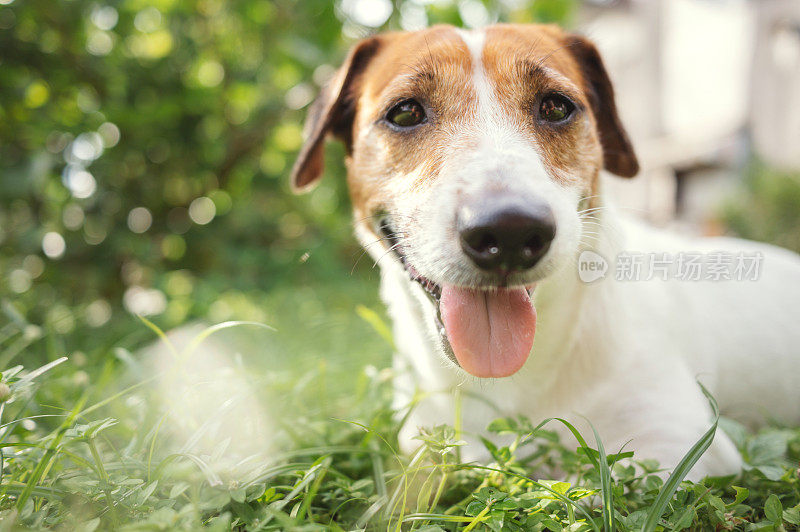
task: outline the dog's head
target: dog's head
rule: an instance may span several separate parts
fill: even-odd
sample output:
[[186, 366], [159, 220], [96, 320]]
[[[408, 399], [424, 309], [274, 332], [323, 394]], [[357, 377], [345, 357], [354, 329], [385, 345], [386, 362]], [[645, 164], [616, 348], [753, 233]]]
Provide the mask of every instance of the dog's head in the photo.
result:
[[479, 378], [511, 375], [523, 365], [531, 349], [536, 320], [531, 295], [536, 283], [566, 264], [573, 264], [584, 231], [585, 209], [593, 200], [601, 167], [621, 176], [634, 176], [639, 166], [616, 111], [612, 88], [596, 48], [583, 38], [565, 33], [553, 26], [500, 25], [469, 32], [442, 25], [414, 33], [387, 33], [360, 41], [314, 105], [307, 123], [307, 140], [293, 169], [292, 184], [297, 191], [314, 185], [323, 171], [323, 141], [331, 133], [346, 144], [349, 188], [355, 213], [356, 231], [363, 244], [382, 267], [403, 276], [411, 285], [446, 356]]

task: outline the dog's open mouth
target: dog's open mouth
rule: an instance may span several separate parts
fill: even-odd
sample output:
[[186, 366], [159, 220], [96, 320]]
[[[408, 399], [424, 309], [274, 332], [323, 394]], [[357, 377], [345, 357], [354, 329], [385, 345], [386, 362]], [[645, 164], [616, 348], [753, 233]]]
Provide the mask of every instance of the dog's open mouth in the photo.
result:
[[410, 279], [421, 286], [436, 310], [435, 323], [443, 351], [455, 363], [476, 377], [504, 377], [516, 373], [526, 361], [532, 347], [536, 323], [536, 313], [532, 301], [533, 287], [494, 287], [489, 289], [444, 284], [440, 286], [418, 272], [404, 254], [401, 240], [385, 218], [380, 222], [379, 231], [386, 240], [388, 246], [403, 266]]

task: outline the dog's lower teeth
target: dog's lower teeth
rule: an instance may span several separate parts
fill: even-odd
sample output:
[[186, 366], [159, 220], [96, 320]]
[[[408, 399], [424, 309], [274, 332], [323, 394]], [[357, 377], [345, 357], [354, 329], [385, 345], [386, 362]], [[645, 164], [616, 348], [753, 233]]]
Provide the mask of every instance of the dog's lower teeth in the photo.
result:
[[410, 279], [420, 284], [429, 296], [438, 304], [441, 297], [441, 291], [440, 287], [428, 279], [421, 275], [408, 262], [405, 256], [399, 248], [399, 240], [396, 233], [394, 232], [388, 219], [382, 219], [378, 226], [378, 230], [388, 241], [390, 245], [390, 251], [393, 251], [408, 274]]

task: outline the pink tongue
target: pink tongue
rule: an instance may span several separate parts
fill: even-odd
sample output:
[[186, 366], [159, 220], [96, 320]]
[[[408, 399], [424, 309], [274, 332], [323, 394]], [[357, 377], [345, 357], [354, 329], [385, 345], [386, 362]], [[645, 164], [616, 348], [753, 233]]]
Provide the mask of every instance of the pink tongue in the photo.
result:
[[522, 288], [489, 291], [473, 290], [455, 286], [443, 285], [440, 303], [440, 311], [451, 346], [459, 363], [464, 370], [477, 377], [503, 377], [512, 375], [520, 369], [527, 359], [533, 344], [536, 321], [536, 312], [527, 290]]

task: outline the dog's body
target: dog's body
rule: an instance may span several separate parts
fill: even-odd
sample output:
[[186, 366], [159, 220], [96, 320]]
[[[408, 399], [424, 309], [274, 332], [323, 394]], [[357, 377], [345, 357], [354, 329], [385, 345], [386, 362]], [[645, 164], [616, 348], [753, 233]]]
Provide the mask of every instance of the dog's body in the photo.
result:
[[[496, 26], [470, 33], [448, 27], [369, 38], [356, 46], [309, 118], [309, 138], [294, 169], [293, 182], [298, 189], [312, 184], [322, 172], [322, 145], [328, 132], [339, 136], [348, 146], [348, 175], [358, 237], [382, 269], [382, 293], [394, 322], [398, 356], [398, 400], [408, 402], [417, 390], [425, 393], [403, 432], [404, 445], [410, 446], [418, 427], [455, 422], [454, 388], [461, 387], [464, 434], [476, 436], [496, 416], [522, 414], [535, 421], [558, 415], [585, 427], [582, 415], [597, 428], [609, 452], [629, 441], [638, 458], [655, 458], [671, 468], [708, 427], [711, 411], [695, 379], [704, 383], [726, 413], [752, 423], [768, 415], [789, 423], [800, 422], [800, 311], [800, 261], [796, 255], [769, 246], [729, 239], [687, 240], [644, 227], [617, 214], [603, 196], [599, 174], [601, 167], [623, 177], [637, 174], [638, 163], [617, 115], [611, 86], [595, 48], [584, 39], [544, 26]], [[616, 280], [613, 272], [591, 284], [580, 281], [577, 268], [578, 256], [588, 249], [612, 263], [617, 256], [651, 253], [675, 258], [682, 253], [728, 252], [760, 257], [754, 280]], [[694, 476], [735, 472], [742, 462], [730, 439], [719, 432], [713, 445], [693, 471]], [[482, 458], [474, 444], [466, 449], [467, 458]]]
[[[454, 389], [460, 387], [464, 429], [469, 443], [463, 456], [467, 459], [485, 460], [480, 443], [473, 441], [494, 417], [523, 414], [535, 423], [554, 416], [567, 418], [585, 434], [591, 434], [586, 418], [598, 429], [607, 451], [634, 450], [637, 458], [654, 458], [671, 469], [710, 426], [712, 412], [696, 381], [702, 382], [717, 400], [724, 414], [753, 426], [768, 418], [796, 424], [800, 419], [800, 400], [797, 311], [795, 305], [800, 299], [798, 257], [779, 248], [733, 239], [682, 239], [606, 212], [603, 247], [593, 247], [608, 258], [623, 250], [647, 252], [720, 251], [762, 253], [764, 270], [759, 282], [662, 281], [618, 282], [609, 278], [585, 285], [572, 268], [539, 284], [534, 299], [540, 317], [532, 356], [518, 373], [505, 379], [479, 380], [446, 366], [424, 326], [429, 317], [420, 314], [420, 296], [404, 278], [404, 272], [383, 267], [382, 294], [395, 324], [399, 374], [407, 377], [398, 382], [398, 405], [408, 404], [416, 390], [432, 393], [415, 409], [401, 436], [410, 450], [418, 427], [454, 422]], [[731, 440], [719, 430], [711, 447], [692, 471], [692, 478], [737, 472], [742, 461]], [[548, 429], [560, 431], [563, 441], [574, 441], [559, 423], [549, 423]]]

